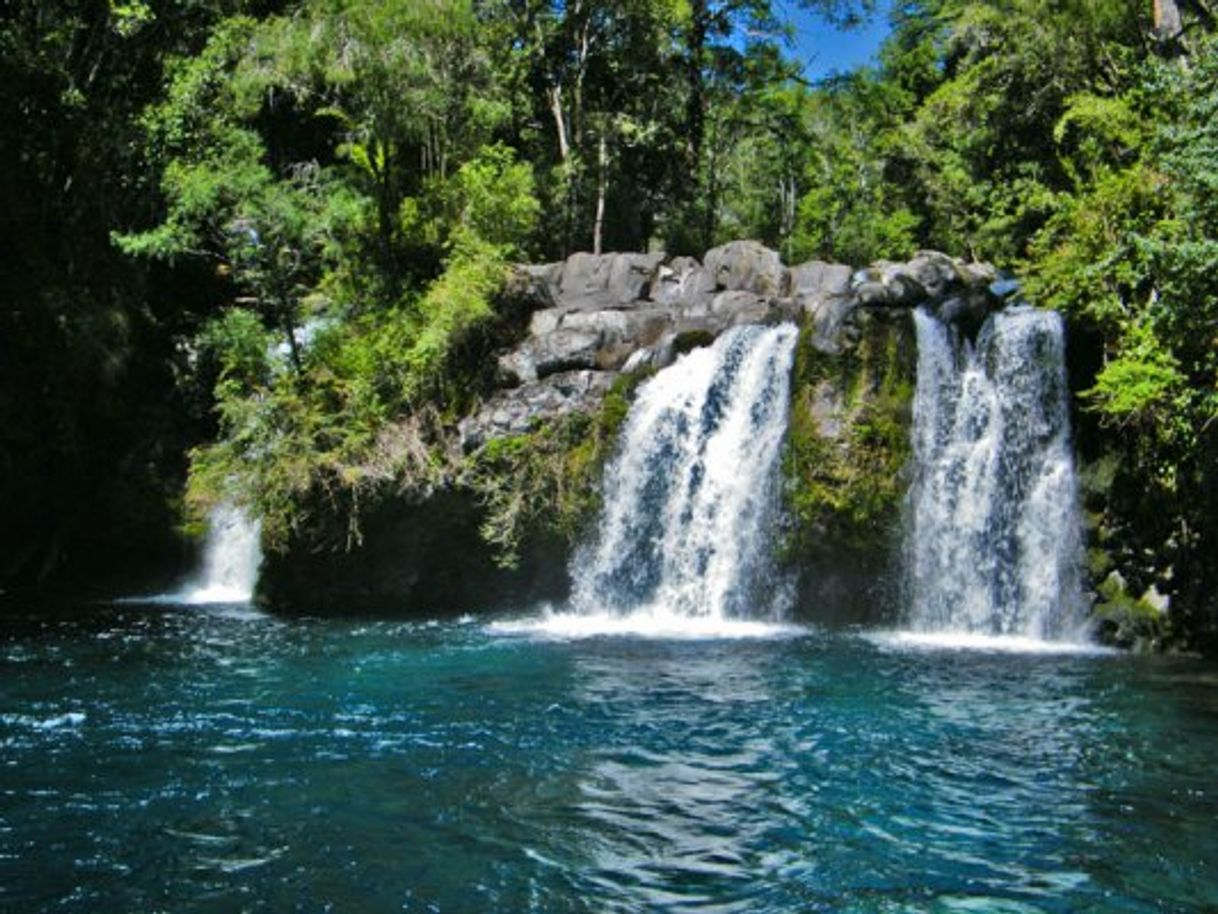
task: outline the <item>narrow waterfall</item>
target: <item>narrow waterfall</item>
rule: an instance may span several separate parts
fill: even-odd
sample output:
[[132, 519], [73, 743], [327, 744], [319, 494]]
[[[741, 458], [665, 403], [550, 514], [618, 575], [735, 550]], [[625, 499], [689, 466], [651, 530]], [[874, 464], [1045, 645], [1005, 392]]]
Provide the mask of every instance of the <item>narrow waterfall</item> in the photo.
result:
[[914, 446], [917, 474], [911, 498], [908, 561], [912, 627], [921, 632], [954, 632], [1070, 641], [1080, 636], [1082, 608], [1080, 573], [1081, 526], [1070, 439], [1063, 322], [1057, 313], [1017, 307], [990, 315], [973, 344], [926, 311], [917, 311], [918, 373], [914, 412]]
[[262, 560], [260, 523], [251, 520], [243, 510], [228, 502], [215, 507], [209, 516], [209, 530], [205, 544], [203, 566], [200, 573], [177, 595], [182, 602], [199, 604], [210, 603], [248, 603], [252, 598]]
[[724, 333], [713, 346], [694, 350], [641, 386], [623, 431], [618, 454], [605, 471], [603, 509], [595, 542], [575, 557], [573, 610], [577, 613], [712, 622], [745, 618], [762, 619], [775, 615], [778, 589], [771, 572], [771, 533], [777, 505], [777, 468], [788, 416], [790, 372], [798, 333], [793, 324], [775, 327], [741, 326]]

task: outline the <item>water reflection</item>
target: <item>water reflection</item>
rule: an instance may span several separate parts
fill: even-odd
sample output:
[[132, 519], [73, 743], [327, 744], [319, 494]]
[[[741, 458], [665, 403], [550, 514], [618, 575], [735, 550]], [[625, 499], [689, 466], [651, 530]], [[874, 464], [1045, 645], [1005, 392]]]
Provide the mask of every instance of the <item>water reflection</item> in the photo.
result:
[[580, 796], [575, 811], [589, 860], [585, 875], [587, 887], [609, 911], [655, 909], [717, 911], [748, 910], [756, 874], [766, 869], [766, 837], [781, 809], [781, 766], [774, 766], [775, 742], [754, 725], [776, 699], [771, 688], [774, 660], [772, 650], [752, 650], [740, 643], [679, 644], [606, 642], [578, 661], [574, 696], [586, 712], [603, 717], [610, 738], [588, 752], [578, 783]]
[[851, 637], [681, 641], [617, 637], [555, 642], [491, 635], [472, 621], [437, 624], [232, 619], [208, 612], [126, 607], [76, 617], [27, 619], [0, 631], [0, 907], [24, 912], [118, 910], [601, 911], [1206, 911], [1218, 905], [1218, 799], [1211, 768], [1218, 751], [1218, 677], [1198, 662], [892, 649]]

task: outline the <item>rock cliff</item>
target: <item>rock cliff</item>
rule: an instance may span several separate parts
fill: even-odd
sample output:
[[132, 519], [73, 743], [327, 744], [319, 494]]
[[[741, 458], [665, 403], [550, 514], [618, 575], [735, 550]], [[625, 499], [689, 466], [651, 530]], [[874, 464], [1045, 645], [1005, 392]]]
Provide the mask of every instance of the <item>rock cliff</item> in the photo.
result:
[[861, 269], [816, 261], [786, 267], [776, 253], [753, 241], [736, 241], [711, 250], [700, 260], [654, 253], [576, 254], [559, 263], [516, 267], [503, 296], [528, 317], [518, 340], [495, 354], [495, 382], [476, 409], [454, 423], [452, 453], [458, 455], [447, 484], [431, 494], [416, 492], [363, 507], [361, 537], [344, 554], [317, 559], [329, 539], [320, 531], [301, 531], [286, 553], [267, 556], [260, 589], [263, 602], [283, 609], [430, 612], [482, 609], [565, 596], [568, 552], [596, 515], [600, 469], [626, 410], [632, 383], [739, 324], [792, 321], [801, 326], [785, 472], [788, 518], [783, 560], [797, 571], [802, 605], [815, 605], [817, 618], [855, 621], [884, 603], [878, 590], [891, 563], [904, 488], [914, 356], [911, 309], [923, 304], [970, 333], [1016, 290], [990, 267], [926, 251], [903, 263], [879, 262]]

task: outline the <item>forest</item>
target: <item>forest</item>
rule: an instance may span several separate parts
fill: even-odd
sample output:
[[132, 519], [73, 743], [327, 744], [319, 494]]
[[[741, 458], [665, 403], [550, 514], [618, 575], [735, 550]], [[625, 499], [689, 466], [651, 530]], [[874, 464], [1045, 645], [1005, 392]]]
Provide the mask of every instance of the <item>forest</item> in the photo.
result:
[[219, 500], [237, 500], [260, 516], [267, 544], [284, 543], [318, 511], [346, 517], [356, 539], [361, 506], [403, 489], [440, 486], [456, 472], [447, 436], [487, 386], [488, 357], [520, 320], [502, 305], [511, 263], [559, 260], [576, 251], [654, 251], [696, 255], [733, 238], [757, 239], [793, 263], [812, 258], [860, 266], [933, 248], [1017, 275], [1029, 300], [1064, 312], [1071, 328], [1077, 435], [1091, 505], [1092, 577], [1101, 581], [1113, 558], [1177, 600], [1171, 624], [1180, 643], [1212, 647], [1218, 637], [1218, 426], [1218, 44], [1212, 3], [1135, 0], [923, 0], [886, 9], [839, 0], [803, 4], [838, 26], [886, 13], [892, 29], [873, 65], [810, 84], [794, 59], [783, 7], [768, 0], [408, 0], [9, 2], [0, 24], [0, 478], [0, 588], [72, 587], [181, 565], [184, 541]]

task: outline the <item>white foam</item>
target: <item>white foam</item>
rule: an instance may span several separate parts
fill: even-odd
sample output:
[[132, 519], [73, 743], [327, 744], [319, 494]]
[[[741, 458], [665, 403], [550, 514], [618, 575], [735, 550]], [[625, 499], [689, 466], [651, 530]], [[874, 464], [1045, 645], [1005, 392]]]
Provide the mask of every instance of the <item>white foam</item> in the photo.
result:
[[112, 602], [120, 604], [198, 605], [247, 604], [251, 602], [262, 560], [260, 521], [252, 520], [240, 507], [225, 502], [214, 509], [209, 517], [209, 529], [204, 551], [203, 565], [197, 574], [181, 589], [170, 593], [122, 598]]
[[188, 589], [170, 596], [171, 601], [191, 605], [223, 604], [230, 603], [245, 603], [249, 601], [251, 594], [245, 586], [217, 585], [210, 585]]
[[601, 637], [626, 637], [663, 640], [774, 639], [799, 637], [807, 634], [809, 629], [791, 624], [707, 616], [689, 616], [660, 608], [637, 609], [628, 614], [596, 613], [545, 612], [531, 617], [493, 622], [487, 628], [492, 634], [528, 636], [553, 640], [576, 640]]
[[907, 631], [883, 631], [865, 634], [863, 637], [882, 648], [902, 650], [949, 651], [969, 651], [1020, 654], [1096, 656], [1117, 653], [1111, 649], [1080, 641], [1051, 641], [1019, 636], [988, 635], [965, 631], [929, 632]]

